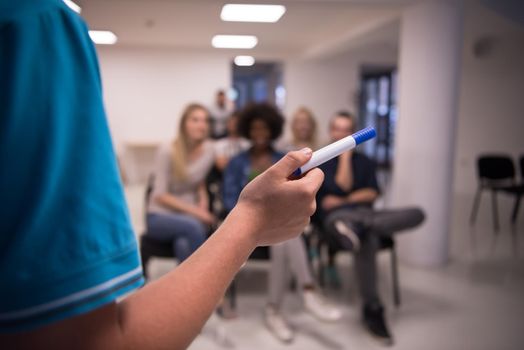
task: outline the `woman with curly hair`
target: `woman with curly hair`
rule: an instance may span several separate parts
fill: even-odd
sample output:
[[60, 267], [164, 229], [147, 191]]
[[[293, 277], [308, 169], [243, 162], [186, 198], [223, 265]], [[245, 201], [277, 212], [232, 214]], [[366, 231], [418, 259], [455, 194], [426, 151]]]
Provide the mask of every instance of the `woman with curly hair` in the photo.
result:
[[[280, 312], [282, 302], [290, 280], [289, 271], [293, 275], [302, 294], [304, 302], [305, 309], [322, 321], [335, 321], [341, 317], [340, 310], [326, 303], [316, 290], [312, 275], [308, 265], [305, 246], [301, 236], [282, 243], [271, 246], [271, 265], [269, 273], [269, 300], [264, 312], [265, 323], [270, 331], [280, 340], [284, 342], [291, 342], [294, 337], [294, 332]], [[236, 203], [243, 187], [260, 174], [277, 162], [283, 155], [273, 149], [272, 142], [281, 135], [284, 122], [284, 118], [276, 108], [266, 103], [249, 105], [241, 112], [238, 127], [239, 133], [251, 141], [252, 147], [231, 160], [225, 171], [224, 178], [224, 205], [227, 210], [232, 209]]]

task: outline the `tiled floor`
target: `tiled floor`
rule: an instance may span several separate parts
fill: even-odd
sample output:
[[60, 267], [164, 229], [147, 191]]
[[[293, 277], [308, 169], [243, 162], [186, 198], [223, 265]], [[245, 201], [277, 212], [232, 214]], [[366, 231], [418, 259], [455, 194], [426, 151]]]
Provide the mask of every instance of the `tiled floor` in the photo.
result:
[[[400, 264], [402, 304], [397, 310], [392, 304], [390, 285], [389, 258], [386, 252], [379, 257], [381, 294], [386, 304], [389, 322], [395, 337], [395, 349], [524, 349], [524, 243], [523, 213], [514, 237], [507, 219], [512, 202], [502, 199], [500, 206], [502, 230], [495, 240], [492, 232], [489, 202], [482, 203], [475, 231], [466, 224], [472, 199], [456, 196], [451, 237], [451, 260], [445, 268], [425, 269]], [[266, 265], [249, 263], [238, 275], [238, 319], [225, 321], [213, 315], [190, 348], [195, 349], [379, 349], [383, 347], [364, 332], [360, 323], [360, 310], [350, 254], [342, 254], [337, 261], [344, 282], [341, 290], [325, 290], [326, 295], [343, 309], [344, 316], [340, 322], [332, 324], [320, 323], [302, 311], [300, 298], [290, 292], [285, 301], [285, 310], [297, 333], [295, 341], [289, 345], [280, 344], [265, 328], [262, 321], [261, 312], [264, 305], [267, 280]], [[142, 226], [141, 189], [131, 188], [127, 191], [134, 222], [139, 231]], [[172, 261], [159, 259], [152, 262], [150, 272], [156, 279], [175, 266]]]

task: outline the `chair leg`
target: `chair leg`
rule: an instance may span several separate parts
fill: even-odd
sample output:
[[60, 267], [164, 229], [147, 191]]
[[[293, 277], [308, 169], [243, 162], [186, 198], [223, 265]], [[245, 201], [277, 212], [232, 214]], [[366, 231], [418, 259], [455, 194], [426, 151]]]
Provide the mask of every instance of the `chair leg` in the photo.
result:
[[391, 247], [391, 262], [393, 289], [394, 306], [399, 307], [401, 303], [401, 299], [399, 286], [398, 275], [397, 256], [395, 247]]
[[516, 198], [512, 214], [511, 221], [512, 225], [514, 225], [516, 224], [516, 220], [517, 218], [520, 205], [520, 203], [522, 196], [523, 195], [519, 194], [516, 197]]
[[318, 253], [319, 254], [318, 259], [318, 280], [319, 286], [324, 289], [327, 285], [326, 267], [328, 265], [326, 261], [327, 259], [326, 244], [325, 246], [324, 242], [321, 244], [319, 244]]
[[478, 207], [480, 202], [482, 192], [482, 188], [479, 186], [475, 195], [474, 203], [473, 204], [472, 211], [470, 217], [470, 225], [472, 225], [475, 223], [476, 217], [478, 211]]
[[492, 204], [493, 218], [493, 222], [495, 233], [498, 233], [499, 229], [498, 207], [497, 204], [497, 192], [493, 190], [492, 191]]
[[150, 255], [146, 253], [142, 252], [141, 253], [141, 258], [143, 274], [145, 279], [147, 280], [148, 276], [148, 269], [147, 271], [148, 264], [150, 257]]
[[226, 294], [228, 295], [230, 305], [232, 310], [236, 310], [236, 304], [237, 306], [236, 297], [236, 282], [234, 278], [231, 282]]

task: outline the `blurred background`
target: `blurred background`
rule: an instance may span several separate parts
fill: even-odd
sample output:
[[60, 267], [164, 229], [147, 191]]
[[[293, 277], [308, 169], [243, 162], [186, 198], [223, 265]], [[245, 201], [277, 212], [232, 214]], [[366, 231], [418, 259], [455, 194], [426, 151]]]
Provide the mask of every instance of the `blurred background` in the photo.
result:
[[[360, 127], [375, 126], [379, 136], [360, 149], [377, 162], [383, 194], [377, 206], [420, 204], [426, 212], [427, 222], [411, 234], [397, 238], [402, 306], [392, 307], [389, 255], [380, 254], [380, 281], [398, 349], [524, 349], [523, 319], [524, 315], [523, 208], [511, 223], [518, 195], [508, 190], [491, 196], [487, 181], [474, 222], [470, 220], [480, 183], [478, 157], [489, 155], [509, 158], [514, 166], [513, 182], [522, 183], [524, 144], [524, 3], [516, 0], [325, 0], [304, 0], [258, 1], [254, 3], [285, 5], [285, 14], [275, 23], [226, 22], [219, 17], [226, 1], [128, 0], [74, 0], [91, 30], [111, 31], [113, 44], [97, 44], [102, 76], [106, 110], [125, 182], [131, 213], [137, 236], [144, 232], [143, 193], [158, 145], [173, 138], [184, 106], [193, 101], [212, 106], [217, 90], [223, 89], [238, 109], [250, 101], [269, 101], [277, 105], [288, 119], [299, 106], [308, 106], [317, 118], [321, 143], [327, 142], [328, 121], [337, 110], [347, 109], [357, 114]], [[293, 344], [283, 345], [270, 336], [261, 323], [260, 309], [264, 306], [265, 264], [250, 263], [238, 275], [238, 318], [229, 321], [213, 316], [191, 348], [324, 349], [381, 348], [361, 330], [350, 253], [338, 257], [344, 278], [342, 289], [323, 291], [343, 306], [344, 319], [336, 324], [319, 325], [300, 313], [297, 301], [289, 301], [290, 319], [300, 335]], [[251, 35], [257, 38], [255, 47], [247, 49], [217, 48], [212, 45], [214, 35]], [[150, 264], [150, 273], [155, 279], [173, 268], [175, 261], [157, 258]]]

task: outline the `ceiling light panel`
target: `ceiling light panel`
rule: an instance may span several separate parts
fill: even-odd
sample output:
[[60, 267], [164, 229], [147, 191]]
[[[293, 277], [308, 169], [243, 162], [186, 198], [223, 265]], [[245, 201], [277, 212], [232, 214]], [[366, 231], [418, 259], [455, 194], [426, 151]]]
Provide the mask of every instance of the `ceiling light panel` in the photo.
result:
[[212, 39], [212, 46], [216, 48], [228, 48], [245, 49], [249, 49], [253, 48], [257, 45], [258, 41], [257, 36], [247, 35], [215, 35]]
[[115, 44], [117, 41], [117, 37], [114, 33], [110, 31], [91, 30], [90, 29], [89, 34], [91, 38], [95, 44], [110, 45]]
[[255, 62], [255, 60], [253, 56], [249, 56], [239, 55], [234, 58], [234, 61], [235, 65], [240, 66], [253, 66]]
[[246, 22], [258, 22], [273, 23], [278, 21], [286, 11], [285, 6], [279, 5], [270, 5], [248, 4], [227, 4], [223, 6], [220, 17], [223, 21]]

